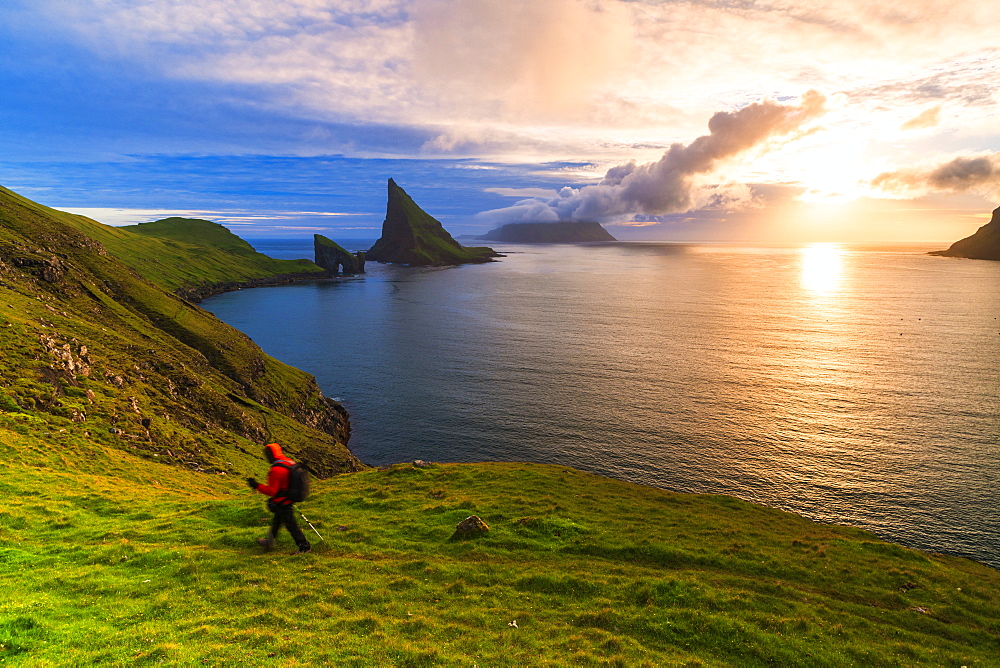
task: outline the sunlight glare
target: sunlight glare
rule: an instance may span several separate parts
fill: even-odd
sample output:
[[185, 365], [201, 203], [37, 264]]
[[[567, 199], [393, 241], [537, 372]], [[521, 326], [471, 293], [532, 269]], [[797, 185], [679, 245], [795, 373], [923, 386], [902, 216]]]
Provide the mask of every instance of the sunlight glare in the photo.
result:
[[824, 243], [815, 243], [801, 248], [801, 258], [802, 270], [801, 281], [804, 289], [813, 293], [827, 294], [838, 289], [841, 282], [843, 271], [843, 250], [838, 244]]

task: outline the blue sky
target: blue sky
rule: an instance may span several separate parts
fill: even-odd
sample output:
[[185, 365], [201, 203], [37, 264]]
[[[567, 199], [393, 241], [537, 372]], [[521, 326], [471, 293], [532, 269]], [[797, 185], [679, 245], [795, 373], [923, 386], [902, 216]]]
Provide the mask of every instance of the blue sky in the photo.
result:
[[392, 177], [457, 236], [516, 220], [598, 219], [620, 238], [698, 239], [946, 241], [972, 232], [1000, 201], [999, 50], [994, 45], [1000, 5], [980, 2], [758, 2], [609, 0], [284, 0], [8, 0], [0, 3], [0, 184], [50, 206], [81, 212], [111, 225], [182, 214], [218, 220], [246, 238], [326, 233], [341, 238], [376, 237], [384, 214], [386, 178]]

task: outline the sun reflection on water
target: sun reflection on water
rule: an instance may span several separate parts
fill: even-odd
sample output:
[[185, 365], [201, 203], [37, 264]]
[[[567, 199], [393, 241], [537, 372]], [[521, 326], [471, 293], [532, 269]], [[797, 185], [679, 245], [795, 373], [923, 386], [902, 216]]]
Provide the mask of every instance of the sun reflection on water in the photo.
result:
[[801, 283], [803, 288], [811, 293], [826, 294], [834, 292], [839, 288], [843, 277], [843, 250], [839, 245], [830, 243], [815, 243], [801, 248]]

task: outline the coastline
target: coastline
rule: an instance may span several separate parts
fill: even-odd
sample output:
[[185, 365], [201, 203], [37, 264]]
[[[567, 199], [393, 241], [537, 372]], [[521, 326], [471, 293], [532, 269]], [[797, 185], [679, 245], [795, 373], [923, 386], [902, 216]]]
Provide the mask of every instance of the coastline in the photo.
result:
[[175, 295], [196, 304], [200, 304], [203, 300], [216, 295], [239, 290], [266, 287], [273, 287], [310, 281], [334, 279], [338, 277], [331, 275], [327, 272], [302, 272], [304, 273], [286, 274], [266, 277], [245, 281], [238, 281], [218, 283], [208, 283], [191, 287], [182, 287], [174, 291]]

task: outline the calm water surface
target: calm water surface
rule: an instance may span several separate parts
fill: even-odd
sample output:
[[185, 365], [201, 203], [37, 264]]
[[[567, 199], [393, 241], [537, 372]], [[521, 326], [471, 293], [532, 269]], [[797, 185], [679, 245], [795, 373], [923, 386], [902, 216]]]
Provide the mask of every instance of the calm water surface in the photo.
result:
[[[498, 263], [447, 268], [402, 268], [369, 263], [365, 276], [230, 293], [207, 300], [204, 306], [257, 341], [269, 354], [315, 374], [326, 394], [340, 399], [351, 413], [353, 452], [372, 465], [417, 459], [448, 461], [522, 460], [562, 464], [645, 484], [687, 492], [726, 493], [821, 520], [855, 525], [911, 547], [964, 554], [1000, 567], [1000, 364], [1000, 263], [929, 257], [921, 247], [687, 245], [621, 243], [590, 245], [500, 246], [509, 256]], [[254, 244], [275, 257], [311, 257], [311, 247], [286, 244]]]

